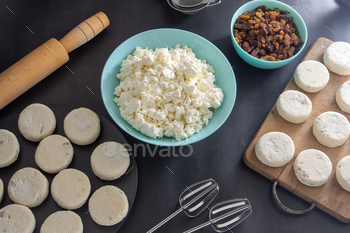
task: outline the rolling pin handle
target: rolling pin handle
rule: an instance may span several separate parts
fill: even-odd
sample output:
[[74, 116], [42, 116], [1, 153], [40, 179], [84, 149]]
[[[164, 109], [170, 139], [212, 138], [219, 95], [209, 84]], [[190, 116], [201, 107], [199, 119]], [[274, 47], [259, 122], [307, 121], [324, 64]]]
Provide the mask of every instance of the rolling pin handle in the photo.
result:
[[78, 25], [59, 41], [64, 47], [68, 53], [79, 47], [89, 41], [97, 35], [108, 26], [109, 26], [109, 20], [107, 16], [102, 12], [99, 12]]

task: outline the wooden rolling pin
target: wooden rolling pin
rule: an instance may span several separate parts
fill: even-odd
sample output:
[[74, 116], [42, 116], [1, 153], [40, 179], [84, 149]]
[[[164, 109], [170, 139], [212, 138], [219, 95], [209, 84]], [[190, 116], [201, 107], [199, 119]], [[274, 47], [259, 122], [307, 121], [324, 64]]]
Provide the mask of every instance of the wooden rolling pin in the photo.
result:
[[77, 26], [59, 41], [53, 38], [46, 42], [0, 74], [0, 109], [1, 109], [53, 72], [67, 62], [69, 59], [68, 53], [72, 51], [92, 39], [109, 25], [109, 21], [107, 16], [103, 12], [99, 12]]

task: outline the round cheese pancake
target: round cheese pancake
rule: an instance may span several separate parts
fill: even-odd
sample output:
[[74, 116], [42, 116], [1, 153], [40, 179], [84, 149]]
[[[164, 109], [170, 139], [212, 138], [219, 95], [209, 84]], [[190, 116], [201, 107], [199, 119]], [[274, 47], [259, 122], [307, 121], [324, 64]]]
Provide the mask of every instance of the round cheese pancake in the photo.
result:
[[323, 145], [329, 147], [336, 147], [344, 144], [347, 140], [350, 134], [350, 124], [346, 117], [339, 113], [330, 111], [329, 112], [325, 112], [319, 115], [314, 122], [313, 127], [313, 133], [317, 140]]
[[329, 80], [330, 76], [328, 70], [325, 65], [317, 61], [312, 60], [308, 60], [308, 61], [301, 62], [297, 67], [294, 73], [294, 79], [298, 87], [303, 90], [310, 93], [315, 93], [323, 89], [327, 84]]
[[287, 90], [289, 91], [284, 91], [279, 97], [277, 101], [276, 106], [278, 112], [281, 116], [283, 118], [288, 121], [292, 123], [298, 124], [303, 122], [307, 120], [307, 119], [310, 115], [312, 110], [312, 103], [310, 99], [304, 94], [298, 91], [292, 90]]
[[54, 178], [51, 185], [51, 191], [53, 198], [58, 205], [62, 208], [72, 210], [77, 209], [84, 205], [88, 198], [90, 194], [91, 189], [91, 185], [88, 177], [82, 172], [76, 169], [66, 169], [59, 172]]
[[33, 232], [35, 228], [36, 222], [35, 218], [31, 210], [27, 207], [22, 205], [14, 204], [10, 204], [10, 205], [4, 207], [4, 208], [0, 209], [0, 232], [3, 233], [31, 233]]
[[18, 157], [20, 149], [20, 146], [18, 141], [16, 137], [13, 133], [9, 131], [4, 129], [0, 129], [0, 168], [2, 168], [10, 165], [16, 161]]
[[100, 133], [100, 120], [97, 114], [89, 109], [85, 108], [80, 108], [71, 111], [64, 119], [64, 130], [66, 135], [70, 140], [72, 142], [78, 145], [87, 145], [93, 143], [98, 137]]
[[36, 150], [35, 155], [35, 161], [38, 166], [43, 170], [48, 173], [57, 173], [62, 170], [68, 167], [71, 162], [73, 158], [73, 147], [68, 139], [60, 135], [50, 135], [42, 140], [39, 144]]
[[93, 220], [98, 224], [104, 226], [111, 226], [116, 224], [120, 222], [124, 219], [128, 212], [129, 206], [127, 197], [123, 191], [115, 186], [109, 185], [100, 188], [94, 192], [89, 201], [89, 212]]
[[350, 113], [350, 81], [348, 81], [341, 85], [341, 86], [338, 90], [336, 94], [336, 101], [338, 105], [341, 110], [347, 113]]
[[347, 191], [350, 192], [350, 155], [348, 155], [340, 160], [337, 165], [336, 170], [336, 178], [340, 186]]
[[287, 134], [279, 132], [269, 132], [262, 136], [258, 141], [255, 146], [255, 152], [259, 160], [263, 163], [271, 167], [278, 167], [282, 166], [286, 164], [293, 158], [295, 151], [294, 144], [292, 140]]
[[109, 141], [111, 142], [106, 142], [99, 145], [93, 152], [91, 156], [91, 164], [94, 174], [103, 180], [114, 180], [120, 177], [125, 173], [129, 166], [130, 162], [129, 154], [126, 149], [122, 144], [115, 142]]
[[26, 167], [19, 170], [12, 176], [8, 184], [8, 193], [11, 200], [15, 203], [27, 206], [28, 207], [35, 207], [41, 204], [45, 200], [48, 195], [49, 189], [49, 183], [46, 177], [38, 170], [30, 167]]
[[23, 137], [30, 141], [36, 142], [40, 141], [47, 136], [51, 135], [54, 131], [56, 127], [56, 119], [54, 114], [51, 109], [46, 106], [42, 104], [35, 103], [28, 106], [21, 112], [18, 120], [18, 124], [19, 130]]
[[329, 70], [337, 74], [342, 75], [350, 75], [350, 44], [346, 42], [333, 42], [325, 51], [323, 57], [324, 64], [326, 65]]
[[294, 162], [294, 170], [296, 175], [300, 182], [306, 185], [315, 187], [320, 186], [327, 182], [332, 172], [332, 164], [329, 158], [326, 154], [321, 151], [313, 149], [309, 149], [301, 152], [296, 158]]
[[46, 218], [40, 229], [40, 233], [83, 233], [83, 224], [81, 219], [80, 216], [75, 213], [71, 211], [57, 211]]
[[0, 177], [0, 204], [3, 198], [4, 192], [4, 188], [3, 181], [1, 179]]

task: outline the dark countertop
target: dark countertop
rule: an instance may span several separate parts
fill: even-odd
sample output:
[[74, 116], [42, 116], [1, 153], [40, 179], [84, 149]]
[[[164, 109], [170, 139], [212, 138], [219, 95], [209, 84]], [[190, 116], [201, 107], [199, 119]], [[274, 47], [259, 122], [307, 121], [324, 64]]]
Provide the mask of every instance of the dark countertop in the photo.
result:
[[[221, 4], [191, 16], [185, 15], [170, 8], [165, 0], [132, 0], [118, 1], [106, 0], [102, 1], [94, 0], [57, 0], [49, 1], [3, 0], [0, 9], [1, 30], [0, 43], [0, 72], [4, 70], [50, 38], [60, 39], [74, 27], [89, 17], [100, 11], [106, 13], [111, 23], [109, 27], [90, 42], [70, 53], [70, 61], [0, 111], [0, 119], [35, 102], [47, 104], [57, 103], [88, 107], [111, 121], [102, 101], [100, 87], [100, 80], [104, 63], [115, 48], [125, 40], [136, 34], [147, 30], [159, 28], [175, 28], [187, 30], [202, 36], [212, 42], [223, 52], [234, 67], [238, 90], [236, 103], [230, 116], [226, 122], [219, 130], [209, 137], [192, 145], [194, 153], [188, 157], [163, 157], [159, 152], [162, 148], [154, 146], [149, 147], [152, 153], [156, 149], [155, 157], [138, 147], [136, 159], [139, 171], [139, 185], [134, 205], [120, 232], [145, 232], [177, 209], [178, 196], [185, 186], [203, 179], [214, 178], [220, 185], [220, 192], [215, 202], [236, 197], [246, 197], [252, 202], [253, 214], [232, 232], [349, 232], [350, 225], [341, 222], [318, 209], [305, 216], [291, 216], [280, 211], [274, 203], [271, 194], [272, 182], [249, 168], [245, 165], [242, 158], [245, 150], [278, 97], [292, 76], [295, 68], [300, 62], [314, 41], [321, 36], [336, 41], [350, 41], [349, 7], [339, 0], [317, 1], [308, 0], [304, 1], [290, 0], [284, 2], [294, 7], [304, 19], [309, 31], [309, 38], [305, 49], [302, 54], [287, 66], [274, 70], [263, 70], [252, 67], [243, 61], [233, 49], [230, 34], [230, 23], [232, 15], [245, 1], [223, 0]], [[192, 220], [181, 214], [157, 231], [161, 232], [181, 232], [207, 220], [207, 212]], [[279, 187], [278, 192], [283, 202], [288, 206], [298, 209], [305, 208], [310, 204]], [[135, 145], [141, 142], [122, 132], [129, 143]], [[209, 227], [199, 232], [214, 232]], [[189, 154], [189, 148], [185, 147], [183, 151]], [[176, 148], [175, 153], [179, 153], [180, 148]]]

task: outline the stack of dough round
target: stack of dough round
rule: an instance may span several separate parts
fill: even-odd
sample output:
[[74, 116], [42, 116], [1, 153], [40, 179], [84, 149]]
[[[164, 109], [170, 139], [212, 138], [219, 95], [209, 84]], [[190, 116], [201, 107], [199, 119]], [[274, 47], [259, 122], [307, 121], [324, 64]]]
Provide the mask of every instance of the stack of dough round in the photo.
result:
[[91, 189], [91, 185], [88, 177], [82, 172], [76, 169], [66, 169], [59, 172], [54, 178], [51, 185], [51, 191], [53, 198], [58, 205], [62, 208], [72, 210], [77, 209], [84, 205], [88, 198], [90, 194]]
[[43, 139], [39, 144], [36, 150], [35, 155], [35, 161], [38, 166], [43, 170], [48, 173], [57, 173], [62, 170], [68, 167], [71, 162], [73, 158], [73, 147], [68, 139], [60, 135], [52, 135]]
[[20, 146], [18, 141], [16, 137], [13, 133], [9, 131], [4, 129], [0, 129], [0, 168], [2, 168], [10, 165], [16, 161], [18, 157], [20, 149]]
[[97, 114], [89, 109], [85, 108], [73, 109], [65, 118], [64, 121], [64, 130], [67, 137], [74, 143], [78, 145], [87, 145], [93, 143], [98, 137], [100, 133], [100, 120]]
[[31, 210], [27, 207], [22, 205], [14, 204], [10, 204], [10, 205], [3, 207], [5, 208], [0, 209], [0, 232], [3, 233], [10, 233], [14, 232], [27, 233], [31, 233], [33, 232], [35, 228], [36, 222], [35, 218]]
[[340, 160], [337, 165], [336, 170], [336, 177], [338, 182], [342, 188], [349, 192], [350, 192], [350, 155], [349, 155]]
[[129, 154], [126, 149], [122, 144], [115, 142], [106, 142], [99, 145], [93, 152], [91, 156], [91, 164], [94, 174], [103, 180], [114, 180], [122, 176], [126, 171], [129, 166], [130, 162]]
[[83, 233], [83, 224], [81, 219], [80, 216], [75, 213], [71, 211], [57, 211], [46, 218], [40, 229], [40, 233], [53, 233], [51, 232], [58, 233]]
[[38, 170], [30, 167], [26, 167], [17, 171], [11, 178], [8, 185], [8, 192], [10, 199], [14, 202], [18, 204], [24, 205], [28, 207], [35, 207], [41, 204], [45, 200], [48, 195], [49, 189], [49, 183], [46, 177]]
[[317, 61], [312, 60], [308, 60], [303, 62], [298, 65], [294, 73], [294, 79], [298, 87], [303, 90], [310, 93], [315, 93], [323, 89], [327, 84], [329, 80], [330, 76], [328, 70], [325, 65]]
[[337, 74], [342, 75], [350, 75], [350, 44], [346, 42], [333, 42], [325, 51], [323, 57], [324, 64], [326, 65], [329, 70]]
[[350, 81], [348, 81], [341, 85], [341, 86], [338, 90], [336, 94], [336, 101], [338, 105], [341, 110], [347, 113], [350, 113]]
[[280, 95], [277, 101], [276, 106], [278, 112], [281, 116], [283, 118], [288, 121], [292, 123], [297, 124], [301, 123], [307, 120], [307, 119], [310, 115], [312, 110], [312, 103], [310, 99], [304, 94], [298, 91], [292, 90], [287, 90]]
[[123, 191], [115, 186], [109, 185], [100, 188], [94, 192], [89, 201], [89, 212], [93, 220], [98, 224], [104, 226], [111, 226], [116, 224], [123, 220], [127, 214], [129, 207], [129, 205], [127, 197]]
[[301, 152], [296, 158], [294, 162], [294, 170], [296, 175], [300, 182], [308, 186], [316, 187], [322, 185], [327, 182], [332, 172], [332, 164], [329, 158], [326, 154], [321, 151], [313, 149], [309, 149]]
[[56, 119], [54, 114], [51, 109], [44, 105], [36, 103], [37, 104], [32, 104], [26, 107], [21, 113], [18, 120], [18, 125], [20, 133], [29, 141], [37, 142], [50, 135], [53, 133], [56, 127]]
[[3, 181], [1, 179], [0, 177], [0, 204], [3, 198], [4, 192], [4, 188]]
[[278, 167], [283, 166], [289, 162], [293, 158], [295, 151], [294, 144], [292, 140], [287, 134], [279, 132], [269, 132], [262, 136], [258, 141], [255, 146], [255, 152], [259, 160], [263, 163], [271, 167]]
[[349, 137], [350, 133], [350, 124], [346, 117], [341, 114], [336, 112], [329, 111], [323, 113], [318, 116], [314, 122], [313, 127], [313, 133], [317, 140], [323, 145], [329, 147], [336, 147], [342, 145], [346, 142]]

